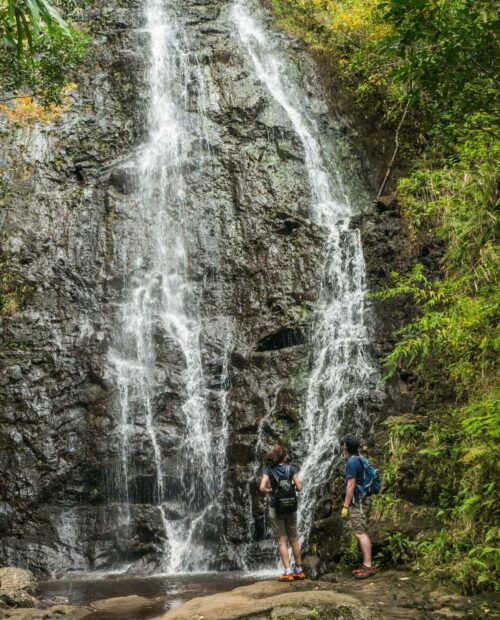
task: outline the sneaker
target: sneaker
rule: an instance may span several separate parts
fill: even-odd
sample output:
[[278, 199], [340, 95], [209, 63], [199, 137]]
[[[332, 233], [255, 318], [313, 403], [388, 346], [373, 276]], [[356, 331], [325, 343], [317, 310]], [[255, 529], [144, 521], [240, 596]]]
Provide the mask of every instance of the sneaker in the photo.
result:
[[366, 567], [364, 566], [353, 574], [356, 579], [365, 579], [370, 577], [376, 574], [376, 570], [372, 567]]
[[296, 580], [303, 580], [306, 578], [304, 573], [305, 572], [301, 571], [300, 572], [294, 571], [293, 575], [293, 579]]
[[284, 573], [278, 579], [278, 581], [283, 582], [293, 582], [294, 580], [294, 576], [292, 573], [288, 574]]

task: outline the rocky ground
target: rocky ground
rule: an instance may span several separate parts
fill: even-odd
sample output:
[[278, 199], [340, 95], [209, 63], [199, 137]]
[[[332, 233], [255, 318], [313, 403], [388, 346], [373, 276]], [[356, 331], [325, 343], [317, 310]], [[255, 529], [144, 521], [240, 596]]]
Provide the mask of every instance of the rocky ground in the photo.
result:
[[160, 618], [167, 620], [269, 620], [279, 619], [294, 620], [314, 618], [328, 620], [416, 620], [473, 619], [498, 617], [499, 610], [494, 601], [487, 598], [462, 596], [447, 588], [433, 584], [430, 580], [420, 578], [411, 573], [396, 571], [386, 571], [368, 580], [356, 582], [348, 573], [339, 573], [329, 576], [329, 581], [307, 581], [291, 584], [282, 584], [276, 581], [266, 581], [239, 588], [227, 593], [195, 599], [165, 614]]
[[73, 606], [62, 603], [43, 608], [17, 608], [6, 610], [0, 610], [0, 619], [23, 620], [49, 620], [59, 618], [67, 620], [114, 620], [135, 620], [139, 618], [151, 617], [149, 612], [154, 608], [156, 601], [138, 596], [123, 597], [96, 601], [86, 606]]
[[36, 580], [32, 574], [20, 569], [6, 568], [0, 570], [0, 620], [48, 620], [58, 618], [69, 620], [134, 620], [149, 618], [159, 620], [276, 620], [322, 619], [327, 620], [444, 620], [450, 619], [481, 620], [500, 618], [500, 599], [494, 595], [467, 597], [408, 572], [391, 570], [381, 572], [371, 579], [356, 582], [348, 572], [335, 572], [318, 581], [308, 580], [285, 585], [275, 580], [262, 581], [222, 593], [196, 598], [161, 615], [157, 615], [165, 603], [161, 598], [147, 598], [139, 596], [129, 596], [95, 601], [85, 606], [72, 606], [62, 601], [44, 601], [36, 598]]

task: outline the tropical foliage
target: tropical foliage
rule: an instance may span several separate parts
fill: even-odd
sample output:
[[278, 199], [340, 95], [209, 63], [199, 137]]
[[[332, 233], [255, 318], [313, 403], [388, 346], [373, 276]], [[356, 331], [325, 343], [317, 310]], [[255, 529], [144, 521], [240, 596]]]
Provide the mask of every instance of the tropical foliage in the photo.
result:
[[[0, 90], [4, 95], [4, 101], [10, 101], [18, 97], [35, 97], [44, 105], [62, 102], [64, 88], [71, 79], [84, 54], [86, 37], [66, 21], [52, 3], [47, 0], [0, 0]], [[69, 0], [60, 1], [58, 3], [62, 11], [73, 5]]]
[[393, 285], [376, 296], [387, 299], [402, 295], [413, 298], [419, 314], [398, 332], [398, 342], [386, 362], [389, 377], [402, 365], [413, 368], [420, 378], [421, 389], [432, 390], [439, 380], [454, 390], [455, 404], [433, 412], [427, 429], [412, 429], [412, 442], [399, 445], [397, 458], [390, 448], [387, 467], [396, 477], [402, 449], [417, 455], [423, 469], [433, 473], [434, 493], [445, 526], [439, 535], [410, 547], [398, 538], [396, 552], [428, 574], [446, 574], [468, 592], [495, 586], [500, 566], [498, 504], [500, 409], [496, 363], [500, 347], [498, 324], [500, 317], [498, 225], [500, 140], [498, 123], [499, 15], [497, 3], [490, 0], [273, 0], [274, 9], [283, 26], [294, 31], [323, 56], [329, 68], [351, 93], [359, 108], [390, 131], [403, 119], [404, 148], [400, 151], [399, 167], [408, 172], [398, 182], [397, 196], [416, 251], [429, 246], [442, 254], [440, 278], [432, 277], [420, 263], [407, 275], [393, 274]]
[[371, 107], [377, 103], [390, 118], [398, 104], [409, 102], [420, 122], [420, 129], [432, 131], [438, 120], [448, 123], [452, 118], [462, 122], [464, 113], [474, 115], [483, 110], [494, 110], [493, 101], [498, 98], [498, 77], [500, 65], [498, 50], [499, 16], [496, 3], [492, 0], [272, 0], [276, 13], [282, 24], [298, 33], [315, 49], [325, 53], [331, 66], [351, 88], [361, 102], [369, 99]]

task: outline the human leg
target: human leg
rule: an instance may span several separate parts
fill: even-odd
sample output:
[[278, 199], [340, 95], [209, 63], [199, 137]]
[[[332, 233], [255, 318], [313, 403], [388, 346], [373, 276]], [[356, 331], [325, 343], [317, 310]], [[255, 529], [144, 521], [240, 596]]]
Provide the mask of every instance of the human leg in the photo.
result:
[[295, 561], [296, 566], [301, 566], [301, 551], [300, 544], [298, 540], [297, 527], [297, 512], [289, 513], [283, 516], [284, 521], [286, 530], [286, 534], [289, 542], [292, 549]]
[[363, 558], [363, 565], [366, 567], [371, 567], [372, 560], [371, 555], [371, 541], [367, 533], [354, 533], [359, 543]]
[[285, 569], [285, 575], [279, 579], [283, 580], [283, 577], [290, 577], [289, 580], [293, 580], [291, 573], [287, 539], [287, 531], [284, 516], [277, 513], [275, 509], [271, 507], [269, 515], [272, 533], [278, 540], [278, 550]]
[[278, 539], [278, 547], [279, 553], [285, 569], [290, 569], [290, 563], [288, 550], [287, 537], [285, 536], [280, 536]]
[[368, 523], [371, 504], [369, 497], [364, 499], [361, 504], [353, 504], [350, 509], [350, 515], [353, 532], [359, 543], [363, 558], [363, 566], [359, 569], [353, 571], [354, 577], [362, 579], [374, 575], [375, 571], [372, 567], [371, 547], [372, 547], [370, 538], [368, 534]]
[[293, 555], [295, 560], [295, 564], [297, 567], [301, 567], [302, 563], [301, 553], [301, 549], [300, 544], [297, 538], [289, 538], [290, 545], [292, 549]]
[[297, 513], [295, 512], [284, 516], [284, 518], [288, 540], [292, 549], [293, 554], [295, 561], [295, 568], [293, 573], [294, 579], [306, 579], [302, 569], [302, 562], [300, 542], [299, 543], [297, 532]]
[[292, 537], [294, 538], [289, 538], [290, 545], [291, 545], [295, 561], [295, 566], [293, 576], [295, 580], [301, 580], [305, 579], [305, 575], [303, 571], [302, 566], [301, 549], [299, 541], [296, 537]]

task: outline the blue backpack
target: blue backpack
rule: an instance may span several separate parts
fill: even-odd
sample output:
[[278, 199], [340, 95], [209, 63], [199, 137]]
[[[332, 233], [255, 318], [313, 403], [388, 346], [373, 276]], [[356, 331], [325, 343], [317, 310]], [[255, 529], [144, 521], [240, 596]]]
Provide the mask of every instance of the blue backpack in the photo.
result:
[[373, 467], [365, 457], [353, 457], [359, 459], [363, 466], [363, 475], [364, 475], [362, 484], [355, 485], [359, 495], [359, 500], [361, 500], [365, 497], [369, 497], [380, 492], [382, 486], [380, 477], [377, 469]]

